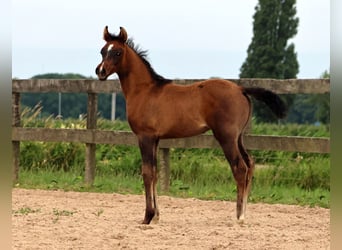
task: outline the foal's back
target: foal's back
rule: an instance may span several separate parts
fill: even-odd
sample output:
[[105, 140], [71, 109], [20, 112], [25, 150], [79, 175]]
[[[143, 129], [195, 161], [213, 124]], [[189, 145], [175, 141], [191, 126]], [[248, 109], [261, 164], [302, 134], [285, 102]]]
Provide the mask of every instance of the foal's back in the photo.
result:
[[241, 88], [234, 83], [225, 80], [214, 79], [194, 83], [191, 85], [178, 85], [173, 83], [162, 86], [156, 86], [150, 89], [148, 95], [133, 106], [134, 112], [128, 107], [129, 116], [130, 123], [133, 124], [132, 130], [140, 130], [145, 127], [145, 132], [157, 135], [160, 138], [175, 138], [193, 136], [215, 128], [219, 126], [226, 126], [227, 127], [234, 126], [240, 133], [247, 122], [250, 110], [248, 99], [243, 93]]

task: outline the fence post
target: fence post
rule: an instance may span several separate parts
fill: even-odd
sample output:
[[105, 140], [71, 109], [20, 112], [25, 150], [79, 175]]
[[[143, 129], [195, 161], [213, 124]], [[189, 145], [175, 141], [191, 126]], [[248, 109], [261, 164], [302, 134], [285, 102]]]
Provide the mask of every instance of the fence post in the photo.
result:
[[[20, 149], [20, 141], [12, 141], [12, 151], [13, 171], [13, 182], [17, 182], [19, 178], [19, 169]], [[20, 93], [12, 93], [12, 127], [20, 127], [21, 122], [20, 119]]]
[[111, 120], [113, 121], [115, 120], [116, 106], [116, 93], [114, 93], [116, 92], [112, 93], [111, 110]]
[[[86, 143], [86, 149], [85, 170], [85, 183], [88, 185], [92, 185], [94, 181], [95, 176], [96, 158], [96, 144], [92, 143]], [[87, 114], [87, 129], [92, 130], [92, 129], [96, 129], [97, 125], [96, 126], [97, 118], [97, 101], [98, 97], [96, 93], [88, 93]]]
[[169, 148], [163, 148], [159, 149], [159, 174], [161, 191], [166, 192], [170, 191], [169, 190], [170, 184], [170, 165], [169, 152], [170, 152]]

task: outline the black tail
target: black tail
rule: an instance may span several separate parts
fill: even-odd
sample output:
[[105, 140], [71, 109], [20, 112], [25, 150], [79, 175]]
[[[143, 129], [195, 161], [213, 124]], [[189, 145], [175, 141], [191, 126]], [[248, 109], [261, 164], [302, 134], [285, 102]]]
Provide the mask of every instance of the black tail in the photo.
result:
[[265, 103], [272, 111], [278, 118], [284, 118], [287, 114], [287, 109], [286, 105], [282, 99], [276, 94], [271, 91], [261, 88], [257, 88], [252, 87], [248, 88], [244, 88], [244, 93], [252, 96], [259, 101], [261, 101]]

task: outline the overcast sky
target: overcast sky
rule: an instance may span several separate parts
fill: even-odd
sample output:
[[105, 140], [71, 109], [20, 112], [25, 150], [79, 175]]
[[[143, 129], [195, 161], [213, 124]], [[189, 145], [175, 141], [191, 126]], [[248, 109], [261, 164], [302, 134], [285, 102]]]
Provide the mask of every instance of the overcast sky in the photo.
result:
[[[125, 27], [129, 35], [143, 48], [149, 50], [149, 57], [152, 65], [158, 73], [170, 78], [207, 78], [213, 76], [227, 78], [238, 78], [239, 70], [247, 55], [246, 51], [252, 39], [253, 17], [258, 0], [185, 0], [159, 1], [155, 0], [139, 1], [128, 0], [120, 1], [40, 0], [12, 0], [12, 77], [28, 78], [36, 74], [51, 72], [65, 73], [69, 72], [82, 74], [86, 76], [95, 76], [94, 69], [101, 59], [99, 52], [104, 43], [102, 36], [104, 26], [108, 24], [110, 32], [115, 33], [119, 32], [119, 26]], [[329, 70], [330, 64], [330, 1], [322, 0], [297, 0], [297, 15], [300, 19], [297, 36], [293, 39], [300, 66], [299, 78], [316, 78], [325, 70]]]

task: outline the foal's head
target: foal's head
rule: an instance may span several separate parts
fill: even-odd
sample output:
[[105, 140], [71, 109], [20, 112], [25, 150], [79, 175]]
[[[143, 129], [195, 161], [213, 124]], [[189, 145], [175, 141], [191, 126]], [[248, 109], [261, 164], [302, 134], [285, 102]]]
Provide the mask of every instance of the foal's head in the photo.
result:
[[106, 42], [105, 46], [101, 49], [102, 61], [96, 68], [96, 73], [100, 80], [106, 80], [108, 76], [114, 73], [118, 72], [120, 63], [123, 59], [125, 51], [125, 46], [127, 39], [127, 33], [124, 28], [120, 27], [120, 32], [118, 36], [108, 33], [108, 27], [106, 26], [104, 30], [103, 37]]

